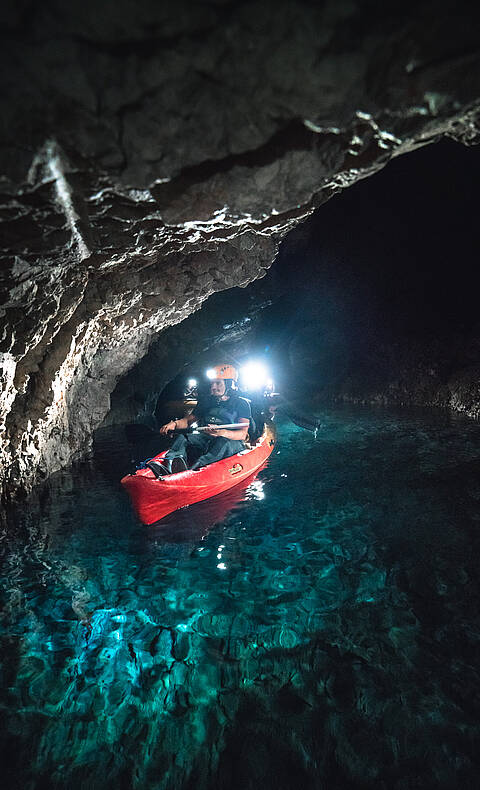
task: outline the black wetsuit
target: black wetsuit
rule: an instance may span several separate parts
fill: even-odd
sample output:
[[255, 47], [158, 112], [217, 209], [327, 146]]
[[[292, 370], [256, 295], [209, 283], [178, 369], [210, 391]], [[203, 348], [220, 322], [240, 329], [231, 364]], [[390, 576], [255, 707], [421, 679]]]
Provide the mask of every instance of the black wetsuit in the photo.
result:
[[[202, 433], [185, 434], [178, 434], [165, 458], [183, 457], [186, 463], [188, 463], [187, 453], [191, 455], [195, 453], [198, 457], [190, 468], [196, 469], [235, 454], [244, 449], [245, 445], [244, 441], [206, 435]], [[208, 396], [199, 400], [194, 412], [198, 424], [202, 426], [209, 424], [217, 425], [237, 423], [242, 419], [250, 419], [251, 413], [250, 406], [247, 400], [233, 393], [227, 400], [223, 401], [213, 396]]]

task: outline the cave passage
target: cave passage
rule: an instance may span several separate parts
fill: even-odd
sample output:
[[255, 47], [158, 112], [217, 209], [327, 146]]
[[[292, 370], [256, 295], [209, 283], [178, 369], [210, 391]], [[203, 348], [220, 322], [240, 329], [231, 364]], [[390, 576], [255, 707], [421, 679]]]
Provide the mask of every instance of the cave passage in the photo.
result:
[[[0, 131], [0, 780], [2, 790], [441, 790], [480, 788], [480, 720], [479, 671], [480, 329], [478, 305], [478, 185], [480, 177], [480, 5], [456, 0], [245, 2], [22, 0], [2, 6], [2, 121]], [[319, 424], [315, 434], [278, 415], [278, 439], [266, 466], [244, 485], [172, 515], [148, 530], [138, 522], [119, 480], [140, 461], [162, 450], [160, 392], [216, 364], [265, 360], [281, 395], [302, 405]], [[152, 441], [137, 448], [127, 444], [125, 426], [133, 422], [151, 433]]]
[[165, 383], [170, 380], [167, 391], [179, 397], [190, 374], [200, 380], [206, 369], [224, 358], [240, 365], [250, 358], [260, 358], [268, 364], [277, 388], [288, 397], [298, 400], [315, 398], [318, 403], [343, 402], [446, 407], [480, 417], [480, 362], [476, 225], [477, 221], [476, 183], [480, 177], [480, 147], [469, 149], [451, 141], [445, 141], [392, 161], [380, 172], [332, 198], [283, 241], [276, 260], [264, 278], [244, 288], [235, 288], [213, 295], [199, 312], [161, 334], [143, 360], [120, 382], [112, 397], [107, 423], [144, 419], [155, 412], [155, 402]]
[[[0, 644], [2, 656], [0, 751], [5, 789], [78, 787], [153, 790], [263, 787], [286, 790], [299, 783], [305, 788], [445, 789], [478, 785], [479, 673], [473, 659], [480, 635], [479, 536], [480, 425], [466, 416], [425, 404], [478, 412], [478, 315], [474, 285], [474, 179], [479, 156], [450, 142], [394, 162], [381, 173], [331, 201], [283, 243], [276, 263], [260, 283], [213, 295], [202, 310], [161, 334], [147, 356], [118, 384], [105, 426], [96, 432], [94, 456], [50, 477], [27, 502], [9, 508], [1, 538]], [[278, 422], [279, 442], [266, 468], [246, 485], [172, 515], [149, 530], [137, 522], [119, 480], [136, 462], [163, 449], [160, 438], [133, 449], [125, 441], [124, 422], [140, 419], [155, 425], [155, 398], [167, 381], [176, 398], [175, 387], [222, 359], [243, 360], [249, 356], [267, 359], [281, 390], [304, 398], [321, 424], [316, 438], [283, 418]], [[369, 404], [331, 406], [333, 399]], [[402, 403], [423, 404], [423, 408], [391, 408]], [[455, 204], [445, 195], [453, 188]]]
[[247, 486], [172, 515], [161, 526], [141, 530], [118, 483], [130, 454], [117, 427], [100, 430], [93, 459], [50, 478], [37, 507], [10, 512], [10, 529], [2, 535], [1, 612], [2, 683], [0, 687], [1, 736], [4, 787], [167, 788], [272, 788], [290, 790], [294, 783], [306, 788], [446, 788], [475, 786], [479, 775], [479, 672], [472, 659], [480, 636], [478, 575], [480, 475], [480, 425], [464, 417], [443, 412], [340, 407], [319, 412], [322, 425], [317, 439], [286, 421], [279, 424], [280, 443], [268, 466]]

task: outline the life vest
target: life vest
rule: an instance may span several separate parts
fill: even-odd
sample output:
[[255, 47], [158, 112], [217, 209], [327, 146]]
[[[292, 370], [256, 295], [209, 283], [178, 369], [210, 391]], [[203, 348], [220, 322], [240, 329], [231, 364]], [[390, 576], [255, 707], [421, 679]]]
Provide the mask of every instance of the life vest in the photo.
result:
[[250, 415], [250, 407], [247, 400], [236, 395], [232, 395], [225, 401], [210, 396], [203, 401], [199, 401], [198, 408], [195, 412], [200, 425], [205, 425], [210, 424], [217, 425], [237, 423], [242, 419], [249, 419]]

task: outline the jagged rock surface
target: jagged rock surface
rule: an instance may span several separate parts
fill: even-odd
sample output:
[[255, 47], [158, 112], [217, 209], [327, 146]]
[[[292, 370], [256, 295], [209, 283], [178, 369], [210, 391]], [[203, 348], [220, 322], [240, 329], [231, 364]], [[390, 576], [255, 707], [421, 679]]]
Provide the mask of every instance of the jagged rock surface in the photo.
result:
[[62, 466], [87, 446], [93, 429], [104, 420], [115, 384], [147, 350], [153, 337], [197, 310], [213, 292], [247, 283], [264, 274], [275, 257], [280, 239], [333, 193], [380, 169], [391, 158], [448, 135], [469, 144], [479, 140], [480, 59], [476, 22], [470, 5], [421, 3], [401, 5], [352, 2], [300, 3], [139, 3], [48, 2], [34, 5], [23, 0], [3, 10], [2, 49], [5, 101], [0, 151], [2, 238], [1, 285], [2, 353], [0, 416], [2, 485], [9, 489], [25, 487]]

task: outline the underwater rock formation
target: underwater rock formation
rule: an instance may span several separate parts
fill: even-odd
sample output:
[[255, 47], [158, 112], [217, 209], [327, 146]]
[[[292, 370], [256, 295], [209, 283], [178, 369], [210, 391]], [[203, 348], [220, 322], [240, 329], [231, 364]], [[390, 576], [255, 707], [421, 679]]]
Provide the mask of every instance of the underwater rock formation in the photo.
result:
[[418, 3], [387, 4], [351, 2], [301, 3], [137, 3], [49, 2], [33, 5], [23, 0], [2, 11], [3, 109], [0, 148], [2, 243], [1, 277], [0, 459], [3, 490], [23, 489], [60, 468], [89, 445], [91, 434], [107, 414], [114, 385], [142, 357], [157, 334], [195, 312], [214, 293], [261, 278], [274, 259], [281, 239], [332, 195], [383, 167], [392, 158], [447, 135], [468, 144], [479, 141], [480, 54], [471, 5]]

